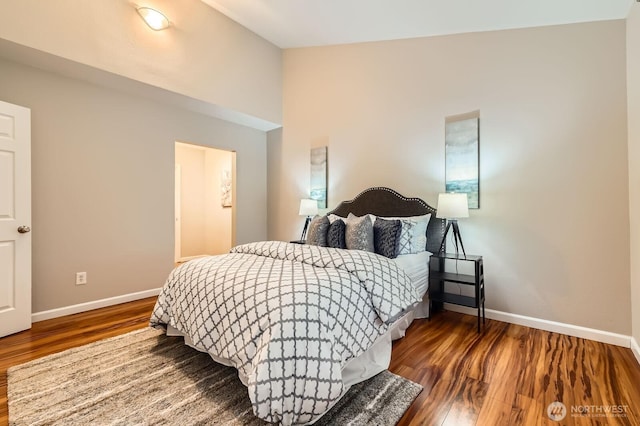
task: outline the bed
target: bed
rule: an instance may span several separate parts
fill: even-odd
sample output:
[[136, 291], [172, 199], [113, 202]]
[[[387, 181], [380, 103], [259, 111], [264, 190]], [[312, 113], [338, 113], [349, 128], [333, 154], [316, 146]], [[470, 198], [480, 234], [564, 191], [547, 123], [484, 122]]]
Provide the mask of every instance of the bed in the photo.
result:
[[388, 188], [378, 187], [365, 190], [352, 200], [344, 201], [320, 220], [347, 224], [349, 230], [355, 229], [354, 223], [370, 226], [364, 219], [396, 229], [399, 248], [400, 224], [404, 233], [415, 221], [427, 224], [415, 227], [410, 246], [419, 250], [392, 259], [369, 251], [272, 241], [257, 242], [234, 247], [229, 254], [192, 260], [173, 270], [159, 296], [151, 318], [151, 326], [166, 330], [168, 335], [183, 336], [186, 344], [209, 354], [217, 362], [235, 367], [242, 382], [246, 385], [255, 415], [266, 421], [285, 425], [313, 423], [329, 410], [352, 385], [374, 376], [389, 366], [392, 340], [401, 337], [414, 318], [428, 316], [427, 282], [429, 252], [436, 252], [444, 234], [444, 221], [435, 217], [435, 210], [419, 198], [407, 198]]

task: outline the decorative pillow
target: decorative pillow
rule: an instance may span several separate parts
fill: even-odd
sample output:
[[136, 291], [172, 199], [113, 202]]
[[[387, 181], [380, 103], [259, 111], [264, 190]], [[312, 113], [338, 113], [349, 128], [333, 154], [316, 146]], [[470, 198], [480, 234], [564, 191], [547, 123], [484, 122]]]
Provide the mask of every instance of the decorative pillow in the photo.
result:
[[399, 219], [401, 223], [401, 229], [400, 233], [398, 246], [397, 255], [411, 254], [413, 249], [413, 243], [412, 245], [413, 235], [413, 228], [417, 225], [413, 220], [405, 219]]
[[[426, 250], [427, 239], [426, 232], [432, 214], [421, 215], [423, 216], [401, 217], [386, 217], [383, 219], [392, 220], [400, 220], [402, 223], [402, 234], [403, 242], [400, 242], [401, 246], [399, 254], [411, 254], [423, 252]], [[406, 238], [410, 238], [410, 247], [405, 246]]]
[[328, 247], [338, 248], [343, 249], [347, 248], [345, 240], [345, 232], [346, 224], [342, 219], [338, 219], [331, 223], [327, 235], [327, 239]]
[[375, 251], [374, 246], [373, 229], [373, 225], [368, 215], [360, 217], [358, 217], [350, 213], [346, 221], [345, 240], [347, 249], [354, 250], [362, 250], [371, 252]]
[[412, 248], [412, 253], [418, 253], [422, 252], [426, 250], [427, 239], [426, 234], [428, 225], [430, 218], [430, 214], [426, 221], [422, 220], [417, 221], [416, 225], [413, 229]]
[[327, 246], [327, 233], [330, 225], [329, 220], [326, 216], [316, 216], [310, 223], [307, 235], [307, 239], [306, 243], [311, 245], [315, 245], [325, 247]]
[[373, 228], [374, 234], [374, 248], [376, 253], [389, 258], [396, 258], [398, 254], [398, 248], [400, 240], [400, 234], [402, 227], [401, 220], [387, 220], [380, 218], [376, 218]]

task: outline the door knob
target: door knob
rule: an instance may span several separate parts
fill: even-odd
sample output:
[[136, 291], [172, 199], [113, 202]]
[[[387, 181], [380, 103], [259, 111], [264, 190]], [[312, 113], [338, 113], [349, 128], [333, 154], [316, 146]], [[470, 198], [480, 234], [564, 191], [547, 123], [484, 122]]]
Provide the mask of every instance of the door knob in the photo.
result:
[[21, 226], [17, 229], [19, 233], [27, 233], [31, 231], [30, 227], [26, 226]]

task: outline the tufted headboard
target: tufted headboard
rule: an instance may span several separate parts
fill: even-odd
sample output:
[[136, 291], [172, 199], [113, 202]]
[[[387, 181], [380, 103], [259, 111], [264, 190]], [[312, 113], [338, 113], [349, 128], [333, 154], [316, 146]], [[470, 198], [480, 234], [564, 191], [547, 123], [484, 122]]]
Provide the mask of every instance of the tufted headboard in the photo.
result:
[[424, 201], [418, 198], [408, 198], [389, 188], [383, 187], [373, 187], [363, 191], [351, 200], [342, 202], [333, 210], [328, 213], [344, 217], [351, 213], [357, 216], [362, 216], [366, 214], [372, 214], [377, 216], [390, 217], [404, 217], [424, 215], [430, 213], [432, 214], [427, 230], [427, 251], [434, 253], [438, 253], [444, 235], [446, 223], [444, 219], [436, 218], [436, 209], [430, 206]]

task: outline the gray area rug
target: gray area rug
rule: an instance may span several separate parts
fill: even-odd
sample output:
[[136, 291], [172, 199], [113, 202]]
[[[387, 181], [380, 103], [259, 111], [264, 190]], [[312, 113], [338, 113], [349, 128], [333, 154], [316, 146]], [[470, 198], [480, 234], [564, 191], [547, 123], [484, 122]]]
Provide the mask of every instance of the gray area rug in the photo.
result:
[[[217, 364], [207, 355], [185, 346], [181, 338], [166, 337], [162, 332], [148, 328], [65, 351], [10, 368], [8, 372], [9, 425], [108, 425], [264, 425], [268, 424], [254, 417], [246, 389], [239, 380], [235, 369]], [[395, 425], [421, 390], [421, 386], [386, 371], [371, 379], [355, 386], [327, 413], [315, 424], [320, 425]]]

